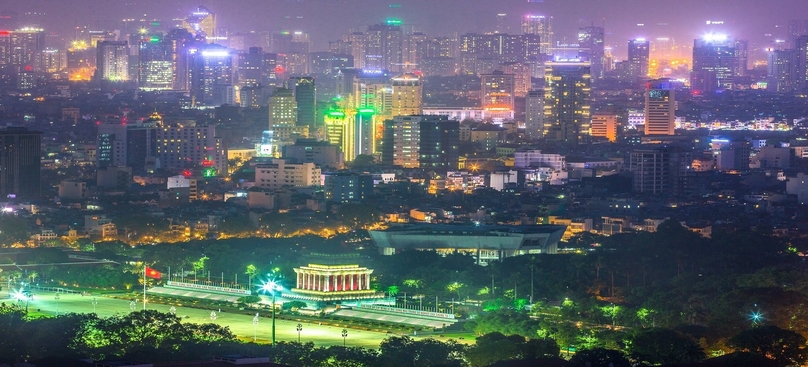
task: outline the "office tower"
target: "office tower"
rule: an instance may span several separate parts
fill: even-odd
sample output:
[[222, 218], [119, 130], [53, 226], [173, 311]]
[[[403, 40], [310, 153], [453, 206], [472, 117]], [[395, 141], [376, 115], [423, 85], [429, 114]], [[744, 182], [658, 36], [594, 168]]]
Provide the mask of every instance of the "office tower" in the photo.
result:
[[264, 57], [262, 49], [259, 47], [250, 47], [248, 51], [237, 54], [237, 75], [238, 85], [241, 87], [254, 87], [262, 84], [263, 74], [263, 61]]
[[443, 171], [457, 169], [458, 165], [459, 149], [459, 122], [455, 120], [450, 120], [445, 116], [429, 116], [427, 119], [422, 116], [418, 126], [420, 131], [419, 138], [419, 168], [439, 170]]
[[217, 35], [216, 22], [216, 18], [215, 14], [201, 4], [192, 14], [183, 20], [183, 28], [192, 34], [198, 39], [207, 40], [210, 42], [216, 39]]
[[392, 92], [392, 82], [389, 74], [384, 71], [369, 69], [360, 72], [354, 75], [352, 83], [352, 106], [355, 108], [370, 108], [374, 109], [377, 115], [391, 116], [393, 95]]
[[604, 67], [605, 46], [604, 43], [604, 28], [600, 27], [591, 26], [589, 27], [583, 27], [579, 29], [578, 38], [578, 42], [580, 46], [586, 49], [585, 54], [585, 59], [591, 62], [591, 75], [594, 80], [603, 79]]
[[309, 41], [308, 34], [298, 31], [292, 32], [292, 39], [288, 46], [288, 52], [282, 53], [285, 55], [283, 65], [288, 75], [304, 75], [309, 73], [308, 69], [309, 63], [310, 42]]
[[194, 41], [191, 33], [184, 29], [172, 29], [164, 36], [164, 41], [168, 43], [169, 51], [171, 55], [172, 65], [173, 90], [190, 91], [190, 86], [191, 53], [190, 48]]
[[130, 167], [135, 172], [141, 173], [146, 171], [147, 161], [157, 156], [157, 132], [162, 126], [162, 121], [159, 115], [151, 115], [149, 120], [130, 122], [126, 119], [105, 121], [98, 126], [96, 164], [98, 168], [117, 167]]
[[525, 122], [525, 134], [530, 139], [538, 139], [543, 137], [544, 127], [544, 90], [530, 90], [526, 97]]
[[354, 142], [354, 146], [346, 150], [345, 161], [353, 161], [357, 155], [372, 155], [376, 152], [377, 146], [377, 128], [375, 122], [376, 111], [371, 108], [357, 108], [353, 116], [349, 116], [349, 121], [354, 122], [348, 127], [353, 130]]
[[38, 71], [39, 63], [37, 62], [39, 54], [45, 47], [45, 34], [42, 29], [32, 28], [23, 28], [11, 31], [0, 31], [0, 67], [13, 66], [24, 68], [29, 68], [33, 71]]
[[417, 75], [411, 74], [405, 74], [401, 76], [392, 78], [392, 109], [391, 116], [418, 115], [422, 113], [423, 88], [421, 79]]
[[338, 54], [330, 52], [314, 52], [309, 54], [309, 70], [310, 74], [330, 75], [334, 75], [341, 69], [350, 68], [354, 68], [354, 60], [352, 55], [348, 54]]
[[795, 41], [795, 49], [797, 53], [797, 64], [796, 69], [797, 73], [796, 80], [798, 90], [804, 94], [808, 89], [808, 35], [798, 37]]
[[385, 23], [368, 26], [366, 33], [366, 39], [363, 68], [367, 69], [386, 70], [397, 73], [402, 71], [402, 47], [403, 33], [401, 28], [400, 21], [389, 20]]
[[308, 126], [311, 132], [316, 129], [316, 90], [315, 79], [312, 77], [296, 77], [291, 79], [294, 83], [294, 95], [297, 108], [296, 112], [297, 116], [296, 124]]
[[610, 113], [596, 113], [592, 115], [591, 126], [591, 133], [592, 137], [598, 137], [605, 138], [611, 142], [617, 142], [618, 126], [618, 115]]
[[234, 79], [233, 56], [227, 48], [216, 44], [210, 44], [191, 50], [191, 68], [190, 72], [191, 78], [190, 82], [191, 94], [194, 106], [217, 106], [222, 104], [222, 90], [232, 90], [234, 86]]
[[551, 55], [551, 49], [554, 45], [552, 25], [552, 17], [529, 14], [524, 16], [522, 23], [522, 33], [526, 35], [530, 34], [535, 35], [539, 35], [541, 44], [540, 50], [540, 54]]
[[359, 69], [364, 69], [366, 66], [366, 60], [365, 56], [367, 51], [368, 37], [365, 33], [361, 32], [352, 32], [348, 37], [348, 42], [350, 45], [350, 53], [353, 57], [354, 61], [354, 66]]
[[323, 189], [324, 197], [327, 202], [352, 203], [358, 203], [372, 196], [374, 191], [374, 184], [373, 175], [348, 172], [328, 172], [323, 174]]
[[37, 199], [40, 194], [40, 171], [42, 132], [34, 131], [18, 127], [8, 127], [0, 132], [0, 180], [0, 196], [4, 198], [10, 198]]
[[382, 144], [382, 163], [409, 168], [423, 167], [443, 170], [456, 168], [458, 160], [459, 128], [459, 121], [449, 120], [447, 116], [427, 115], [413, 115], [409, 116], [397, 116], [385, 122], [384, 136]]
[[808, 34], [808, 19], [802, 19], [792, 20], [794, 19], [790, 20], [789, 19], [787, 33], [788, 31], [788, 37], [786, 41], [788, 42], [796, 48], [797, 46], [794, 42], [800, 37]]
[[734, 46], [736, 59], [737, 61], [735, 71], [734, 69], [735, 76], [738, 76], [742, 77], [747, 75], [748, 65], [748, 40], [736, 40]]
[[690, 153], [675, 147], [662, 146], [651, 148], [642, 148], [631, 151], [629, 157], [629, 169], [633, 175], [633, 191], [648, 194], [676, 194], [681, 192], [685, 185], [687, 167], [692, 161]]
[[276, 130], [277, 128], [284, 127], [295, 126], [297, 121], [297, 111], [298, 107], [294, 93], [291, 89], [283, 88], [277, 88], [269, 99], [269, 130]]
[[547, 62], [545, 66], [545, 92], [544, 101], [545, 105], [544, 126], [544, 135], [547, 140], [569, 144], [578, 144], [586, 141], [590, 133], [590, 64], [586, 62]]
[[419, 32], [407, 35], [404, 35], [402, 41], [402, 72], [411, 72], [417, 69], [420, 69], [419, 50], [428, 39], [425, 34]]
[[206, 169], [213, 168], [219, 173], [227, 172], [227, 156], [226, 151], [222, 144], [221, 138], [217, 137], [214, 125], [204, 126], [198, 126], [193, 122], [185, 122], [172, 125], [165, 125], [157, 130], [157, 156], [163, 169], [176, 170], [198, 168]]
[[513, 118], [515, 86], [515, 78], [513, 74], [506, 74], [501, 71], [497, 70], [492, 73], [481, 75], [482, 101], [482, 109], [486, 111], [487, 115], [496, 118]]
[[800, 74], [800, 57], [799, 50], [790, 49], [784, 50], [773, 50], [769, 52], [767, 67], [767, 90], [782, 93], [791, 93], [800, 90], [800, 82], [799, 78]]
[[62, 50], [54, 49], [50, 49], [41, 50], [40, 55], [40, 67], [36, 68], [46, 73], [55, 73], [63, 70], [63, 65], [62, 58], [65, 56]]
[[97, 46], [96, 74], [99, 80], [118, 82], [129, 81], [129, 67], [128, 63], [129, 55], [129, 46], [127, 41], [100, 41]]
[[354, 149], [355, 131], [353, 127], [352, 120], [349, 120], [347, 115], [344, 109], [338, 106], [332, 106], [325, 114], [324, 118], [326, 133], [326, 140], [333, 145], [338, 146], [343, 155], [345, 161], [351, 161], [356, 156]]
[[694, 40], [692, 73], [691, 76], [691, 89], [703, 93], [710, 93], [720, 89], [732, 89], [734, 75], [738, 66], [738, 59], [735, 49], [735, 42], [725, 35], [720, 35], [710, 34], [701, 39]]
[[494, 33], [508, 33], [507, 18], [507, 14], [505, 13], [499, 13], [496, 15], [496, 19]]
[[171, 43], [165, 40], [162, 34], [155, 34], [139, 40], [138, 47], [138, 84], [141, 90], [168, 90], [174, 88], [173, 57], [171, 50]]
[[675, 135], [675, 128], [676, 92], [670, 79], [660, 79], [649, 81], [646, 86], [645, 103], [645, 135]]
[[650, 48], [649, 41], [642, 38], [629, 40], [628, 47], [628, 76], [630, 81], [644, 80], [648, 78], [650, 57]]

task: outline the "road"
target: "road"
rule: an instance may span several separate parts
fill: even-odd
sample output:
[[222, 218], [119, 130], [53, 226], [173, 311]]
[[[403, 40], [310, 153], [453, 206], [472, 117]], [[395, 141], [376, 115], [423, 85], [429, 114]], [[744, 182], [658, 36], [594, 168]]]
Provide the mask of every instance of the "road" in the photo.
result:
[[[29, 302], [28, 307], [30, 311], [48, 315], [71, 313], [88, 313], [95, 312], [101, 317], [130, 312], [130, 300], [97, 297], [95, 308], [93, 304], [93, 297], [61, 293], [57, 301], [55, 292], [35, 291], [34, 299]], [[217, 311], [214, 323], [229, 327], [234, 334], [245, 339], [251, 339], [255, 336], [258, 342], [269, 342], [271, 338], [271, 317], [260, 317], [258, 326], [253, 327], [253, 315], [237, 314]], [[312, 342], [318, 346], [343, 345], [342, 328], [303, 322], [300, 334], [300, 342]], [[367, 348], [378, 348], [380, 342], [390, 335], [384, 333], [360, 330], [348, 329], [348, 335], [345, 341], [347, 346], [359, 346]], [[176, 314], [183, 318], [183, 322], [204, 323], [211, 323], [211, 311], [184, 307], [176, 307]], [[276, 319], [276, 341], [298, 341], [296, 327], [299, 322]], [[153, 309], [163, 312], [169, 312], [170, 306], [159, 304], [147, 304], [148, 309]], [[9, 299], [7, 292], [2, 292], [0, 302], [13, 303], [17, 300]], [[142, 298], [136, 302], [136, 310], [143, 310]]]

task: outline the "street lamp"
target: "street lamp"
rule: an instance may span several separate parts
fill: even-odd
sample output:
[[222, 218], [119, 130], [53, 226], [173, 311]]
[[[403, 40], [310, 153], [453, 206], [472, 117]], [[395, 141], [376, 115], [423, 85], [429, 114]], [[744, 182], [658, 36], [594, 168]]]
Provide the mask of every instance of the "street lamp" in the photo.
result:
[[261, 286], [260, 290], [266, 292], [270, 292], [272, 296], [272, 301], [271, 305], [272, 309], [272, 345], [274, 346], [276, 342], [276, 335], [275, 331], [276, 327], [275, 317], [276, 311], [275, 307], [276, 297], [277, 292], [283, 288], [275, 281], [270, 281], [265, 283]]
[[217, 318], [218, 317], [215, 311], [211, 311], [210, 316], [211, 322], [215, 322], [215, 321]]
[[93, 297], [92, 299], [93, 311], [94, 315], [96, 312], [96, 306], [98, 302], [97, 301], [97, 297]]
[[54, 297], [54, 298], [56, 301], [56, 314], [59, 315], [59, 302], [60, 296], [57, 292], [55, 296]]
[[346, 345], [346, 339], [348, 335], [348, 330], [346, 329], [342, 329], [342, 334], [341, 334], [343, 338], [343, 347], [347, 346]]
[[256, 313], [252, 321], [252, 323], [254, 327], [254, 342], [258, 341], [257, 340], [257, 326], [259, 322], [259, 313]]
[[296, 327], [296, 331], [298, 332], [298, 341], [300, 344], [301, 338], [301, 334], [302, 328], [303, 328], [301, 323], [298, 323]]

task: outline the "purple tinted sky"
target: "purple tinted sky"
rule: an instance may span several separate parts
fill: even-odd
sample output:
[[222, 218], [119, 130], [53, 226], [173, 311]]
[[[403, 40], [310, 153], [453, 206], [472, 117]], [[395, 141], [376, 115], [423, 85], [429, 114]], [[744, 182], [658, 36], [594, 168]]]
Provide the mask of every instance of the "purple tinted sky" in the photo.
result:
[[[324, 48], [327, 41], [336, 39], [350, 29], [381, 21], [389, 16], [396, 16], [417, 29], [432, 35], [450, 34], [454, 32], [481, 31], [492, 29], [497, 13], [505, 13], [512, 33], [519, 33], [519, 16], [532, 13], [554, 16], [556, 36], [572, 38], [579, 26], [605, 21], [608, 44], [617, 46], [616, 54], [624, 54], [627, 39], [637, 37], [673, 37], [679, 42], [691, 44], [693, 38], [712, 30], [705, 24], [705, 20], [719, 20], [727, 22], [719, 30], [740, 38], [748, 38], [755, 47], [765, 47], [775, 38], [785, 38], [788, 19], [808, 18], [808, 0], [546, 0], [530, 3], [525, 0], [226, 0], [14, 0], [8, 0], [0, 8], [21, 12], [31, 11], [46, 12], [49, 24], [60, 31], [76, 25], [95, 24], [100, 20], [112, 20], [143, 16], [165, 20], [184, 16], [201, 2], [218, 15], [220, 26], [236, 31], [289, 29], [306, 31], [312, 35], [313, 49]], [[390, 3], [402, 4], [401, 8], [389, 8]]]

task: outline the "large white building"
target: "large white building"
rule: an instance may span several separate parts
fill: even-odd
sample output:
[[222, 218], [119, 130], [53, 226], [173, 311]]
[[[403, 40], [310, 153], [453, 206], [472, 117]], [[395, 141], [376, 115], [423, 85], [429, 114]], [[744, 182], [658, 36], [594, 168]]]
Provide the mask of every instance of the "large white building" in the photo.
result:
[[561, 170], [566, 168], [565, 157], [559, 154], [542, 153], [540, 150], [529, 150], [525, 151], [518, 151], [514, 153], [514, 167], [518, 168], [539, 167], [549, 167], [555, 170]]
[[101, 80], [117, 82], [125, 81], [129, 81], [129, 46], [127, 41], [103, 41], [97, 43], [97, 73]]
[[308, 187], [320, 185], [321, 181], [321, 169], [313, 163], [301, 163], [297, 164], [289, 163], [282, 159], [274, 159], [273, 163], [257, 165], [255, 169], [255, 185], [262, 188], [273, 189], [288, 187]]

